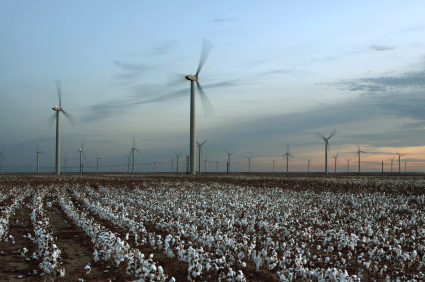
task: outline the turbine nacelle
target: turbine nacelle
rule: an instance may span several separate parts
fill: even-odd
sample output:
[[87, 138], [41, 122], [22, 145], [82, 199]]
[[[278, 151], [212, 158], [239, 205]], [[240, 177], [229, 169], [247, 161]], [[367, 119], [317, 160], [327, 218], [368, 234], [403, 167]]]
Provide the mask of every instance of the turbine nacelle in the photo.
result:
[[186, 79], [192, 81], [196, 81], [200, 78], [198, 76], [188, 75], [189, 76], [185, 76]]
[[56, 106], [52, 108], [54, 111], [61, 111], [61, 106]]

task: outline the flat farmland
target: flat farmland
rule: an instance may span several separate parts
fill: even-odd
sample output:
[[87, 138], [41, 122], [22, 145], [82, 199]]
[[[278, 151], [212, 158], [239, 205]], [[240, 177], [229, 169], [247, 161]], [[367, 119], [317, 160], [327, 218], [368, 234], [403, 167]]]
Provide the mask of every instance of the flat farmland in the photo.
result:
[[273, 174], [198, 175], [194, 176], [172, 174], [110, 175], [63, 175], [59, 177], [48, 175], [0, 175], [0, 281], [348, 281], [425, 281], [425, 177], [420, 175], [335, 175], [295, 174], [291, 175]]

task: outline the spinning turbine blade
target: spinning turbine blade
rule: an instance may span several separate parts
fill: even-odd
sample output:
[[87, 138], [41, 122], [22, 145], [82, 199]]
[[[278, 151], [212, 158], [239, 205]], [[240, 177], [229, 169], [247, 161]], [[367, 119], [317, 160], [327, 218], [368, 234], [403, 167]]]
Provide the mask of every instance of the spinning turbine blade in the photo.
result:
[[337, 133], [336, 129], [334, 129], [330, 136], [327, 138], [329, 139]]
[[57, 89], [59, 101], [59, 105], [61, 108], [61, 79], [60, 81], [59, 79], [55, 81]]
[[51, 117], [47, 119], [47, 124], [49, 128], [51, 128], [53, 124], [56, 119], [56, 113], [54, 113]]
[[204, 64], [209, 55], [210, 52], [213, 46], [212, 41], [211, 43], [208, 39], [204, 38], [203, 41], [202, 49], [199, 63], [198, 68], [196, 74], [197, 77]]
[[204, 112], [205, 117], [207, 117], [211, 115], [214, 111], [214, 109], [212, 105], [204, 92], [198, 81], [196, 81], [196, 83], [201, 100]]
[[169, 86], [181, 83], [186, 81], [185, 75], [183, 74], [172, 72], [168, 71], [167, 74], [167, 86]]
[[315, 135], [319, 138], [324, 139], [326, 139], [326, 137], [325, 137], [321, 134], [317, 132], [316, 133]]
[[72, 125], [74, 125], [75, 121], [75, 117], [71, 114], [70, 114], [62, 109], [61, 110], [65, 116], [71, 124]]

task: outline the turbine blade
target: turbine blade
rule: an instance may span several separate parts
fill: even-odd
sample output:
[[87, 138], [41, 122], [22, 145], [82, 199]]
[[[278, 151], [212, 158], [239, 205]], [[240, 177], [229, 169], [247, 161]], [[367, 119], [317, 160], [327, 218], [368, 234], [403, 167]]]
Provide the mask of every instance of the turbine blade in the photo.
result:
[[55, 81], [57, 89], [59, 101], [59, 105], [61, 108], [61, 80], [59, 79]]
[[211, 43], [208, 39], [204, 38], [203, 41], [202, 49], [199, 63], [198, 68], [196, 74], [197, 77], [204, 64], [209, 55], [210, 52], [213, 46], [212, 41]]
[[39, 149], [37, 143], [36, 146], [37, 152], [39, 152]]
[[202, 145], [208, 142], [208, 138], [207, 138], [202, 142], [201, 146]]
[[135, 151], [140, 154], [140, 151], [139, 150], [135, 148]]
[[214, 111], [214, 109], [212, 105], [204, 92], [198, 81], [196, 79], [196, 83], [201, 100], [204, 112], [205, 117], [207, 117], [211, 115]]
[[49, 128], [51, 128], [53, 124], [56, 119], [56, 113], [54, 113], [51, 117], [47, 119], [47, 124]]
[[82, 144], [81, 149], [83, 150], [84, 141], [82, 141]]
[[69, 113], [65, 111], [61, 108], [61, 110], [65, 116], [71, 124], [72, 125], [76, 124], [75, 123], [75, 117], [71, 114], [69, 114]]
[[315, 135], [320, 138], [322, 139], [326, 139], [326, 137], [325, 137], [321, 134], [317, 132], [316, 133]]
[[334, 129], [330, 136], [327, 138], [329, 139], [337, 133], [336, 129]]
[[133, 144], [133, 148], [135, 148], [135, 138], [134, 137], [132, 138]]
[[167, 74], [167, 86], [171, 86], [177, 84], [182, 83], [186, 81], [187, 81], [184, 74], [172, 72], [168, 71]]

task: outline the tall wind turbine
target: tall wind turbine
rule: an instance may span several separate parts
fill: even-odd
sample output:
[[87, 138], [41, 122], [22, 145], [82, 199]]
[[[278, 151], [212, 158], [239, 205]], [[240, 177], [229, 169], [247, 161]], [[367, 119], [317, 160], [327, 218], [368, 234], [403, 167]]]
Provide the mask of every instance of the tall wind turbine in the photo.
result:
[[289, 172], [289, 160], [290, 162], [289, 158], [292, 157], [293, 159], [293, 154], [292, 156], [289, 152], [289, 145], [287, 145], [287, 152], [281, 157], [283, 157], [287, 160], [286, 173], [287, 175]]
[[202, 147], [204, 144], [208, 142], [208, 138], [206, 138], [202, 143], [196, 142], [199, 148], [199, 174], [201, 174], [201, 161]]
[[182, 153], [181, 151], [179, 154], [175, 153], [177, 160], [177, 173], [179, 173], [179, 157]]
[[393, 158], [389, 158], [389, 159], [391, 162], [391, 174], [393, 171], [393, 162], [395, 158], [394, 156]]
[[275, 171], [275, 162], [278, 160], [273, 160], [272, 158], [273, 166], [273, 174]]
[[359, 159], [358, 162], [358, 172], [360, 175], [361, 170], [360, 172], [360, 157], [361, 153], [366, 153], [368, 152], [361, 151], [359, 144], [358, 142], [357, 144], [358, 150], [356, 154], [357, 157], [357, 154]]
[[82, 174], [83, 172], [83, 168], [82, 155], [84, 155], [83, 149], [84, 141], [82, 141], [82, 145], [81, 148], [80, 148], [77, 150], [80, 154], [80, 172], [78, 173]]
[[404, 156], [406, 154], [401, 154], [397, 152], [396, 153], [399, 157], [399, 173], [401, 173], [400, 165], [401, 161], [401, 156]]
[[351, 159], [346, 158], [348, 162], [348, 171], [347, 171], [349, 174], [349, 163]]
[[4, 145], [2, 151], [0, 154], [1, 158], [1, 161], [0, 174], [4, 173], [3, 172], [3, 163], [4, 155], [3, 157], [4, 151]]
[[135, 139], [133, 136], [133, 147], [131, 148], [133, 157], [133, 169], [132, 173], [134, 176], [135, 172], [135, 151], [139, 153], [141, 152], [136, 148], [135, 143]]
[[65, 166], [65, 174], [67, 171], [66, 172], [67, 165], [66, 164], [68, 160], [66, 156], [66, 152], [65, 154], [65, 160], [64, 158]]
[[97, 153], [96, 153], [97, 167], [97, 174], [99, 172], [98, 169], [98, 160], [102, 158], [99, 158]]
[[249, 163], [249, 174], [250, 172], [250, 168], [251, 158], [254, 156], [250, 155], [252, 156], [248, 158], [247, 156], [246, 159], [248, 159]]
[[168, 85], [176, 84], [185, 81], [185, 79], [190, 81], [191, 85], [190, 92], [190, 154], [190, 174], [195, 174], [196, 164], [196, 148], [195, 125], [195, 82], [197, 87], [202, 103], [205, 116], [211, 115], [214, 110], [210, 102], [199, 83], [199, 74], [212, 48], [213, 44], [208, 40], [204, 38], [202, 48], [199, 64], [195, 75], [188, 75], [186, 76], [174, 73], [168, 72], [167, 75]]
[[43, 153], [43, 151], [40, 151], [37, 144], [36, 143], [36, 147], [37, 151], [36, 150], [37, 156], [37, 174], [39, 174], [39, 153]]
[[330, 149], [328, 141], [329, 141], [329, 139], [337, 133], [336, 129], [335, 128], [328, 138], [324, 137], [324, 136], [317, 132], [316, 131], [316, 136], [324, 140], [325, 142], [325, 174], [328, 174], [327, 167], [327, 150]]
[[234, 154], [235, 153], [234, 150], [231, 154], [226, 148], [226, 152], [228, 155], [228, 173], [230, 173], [230, 166], [231, 168], [230, 163], [230, 156]]
[[338, 153], [333, 157], [331, 158], [335, 158], [335, 174], [337, 172], [336, 169], [337, 165], [336, 167], [338, 161], [339, 164], [338, 158], [337, 158], [339, 153]]
[[59, 80], [55, 80], [58, 94], [59, 102], [59, 106], [56, 106], [52, 108], [52, 109], [57, 112], [47, 120], [49, 127], [51, 127], [56, 119], [56, 169], [56, 175], [60, 175], [60, 121], [60, 117], [59, 113], [62, 112], [71, 124], [74, 125], [75, 119], [75, 117], [62, 109], [61, 104], [61, 81]]
[[308, 174], [309, 172], [309, 167], [312, 160], [313, 159], [307, 159], [308, 163]]

